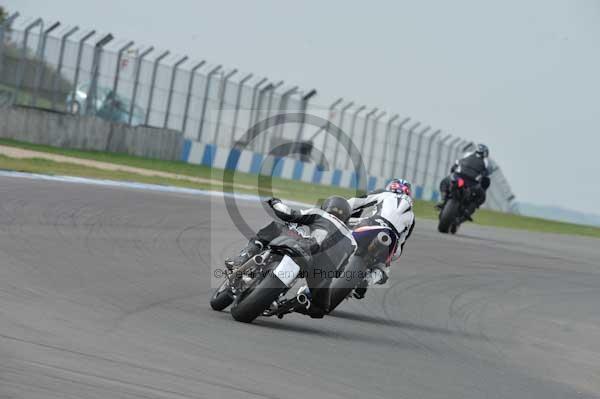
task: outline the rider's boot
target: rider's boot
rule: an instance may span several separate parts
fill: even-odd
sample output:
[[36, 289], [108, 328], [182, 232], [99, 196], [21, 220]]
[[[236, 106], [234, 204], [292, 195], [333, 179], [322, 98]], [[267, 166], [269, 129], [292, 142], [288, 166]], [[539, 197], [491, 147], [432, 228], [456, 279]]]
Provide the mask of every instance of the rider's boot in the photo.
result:
[[353, 293], [353, 297], [357, 299], [363, 299], [365, 296], [369, 283], [367, 279], [365, 279], [354, 289]]
[[441, 193], [441, 200], [434, 206], [437, 210], [441, 211], [444, 207], [447, 202], [447, 194], [445, 193]]
[[309, 302], [306, 304], [302, 304], [298, 303], [298, 305], [294, 310], [295, 312], [307, 315], [312, 318], [323, 318], [325, 314], [325, 311], [311, 302], [312, 298], [311, 290], [305, 285], [299, 289], [297, 293], [297, 298], [301, 294], [305, 295]]
[[296, 308], [294, 312], [307, 315], [312, 318], [323, 318], [326, 313], [325, 312], [325, 311], [320, 308], [316, 306], [311, 304], [312, 305], [308, 308], [301, 306]]
[[230, 270], [234, 269], [241, 266], [247, 262], [251, 258], [259, 253], [263, 248], [263, 244], [258, 240], [250, 240], [245, 248], [243, 248], [237, 256], [232, 257], [225, 259], [225, 266]]

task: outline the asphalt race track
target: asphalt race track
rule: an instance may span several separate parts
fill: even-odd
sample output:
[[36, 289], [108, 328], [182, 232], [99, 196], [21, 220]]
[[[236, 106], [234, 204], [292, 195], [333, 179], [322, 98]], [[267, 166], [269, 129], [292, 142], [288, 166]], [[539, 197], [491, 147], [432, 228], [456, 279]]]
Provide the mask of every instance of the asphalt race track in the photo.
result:
[[[439, 235], [431, 222], [419, 221], [414, 235], [386, 288], [371, 289], [364, 301], [346, 301], [334, 315], [318, 321], [294, 314], [281, 320], [263, 318], [250, 325], [235, 322], [227, 312], [212, 312], [208, 303], [211, 292], [211, 265], [238, 249], [243, 242], [218, 198], [6, 177], [0, 177], [0, 398], [425, 398], [529, 398], [552, 399], [600, 397], [600, 240], [465, 226], [457, 237]], [[246, 202], [241, 209], [254, 227], [265, 222], [265, 214], [256, 203]]]

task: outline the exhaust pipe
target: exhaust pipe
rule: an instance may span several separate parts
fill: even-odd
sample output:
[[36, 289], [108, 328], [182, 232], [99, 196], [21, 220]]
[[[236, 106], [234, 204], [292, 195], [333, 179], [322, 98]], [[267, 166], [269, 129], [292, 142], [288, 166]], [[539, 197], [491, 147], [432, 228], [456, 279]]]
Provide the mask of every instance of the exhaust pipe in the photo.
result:
[[389, 246], [391, 243], [391, 238], [388, 234], [384, 232], [380, 232], [377, 236], [377, 240], [379, 243], [380, 244], [384, 246]]
[[257, 254], [259, 255], [255, 255], [253, 259], [255, 264], [260, 266], [265, 264], [265, 256], [261, 255], [263, 254]]
[[304, 305], [307, 309], [309, 308], [311, 303], [310, 300], [307, 295], [303, 292], [297, 294], [296, 298], [299, 304]]
[[379, 250], [383, 247], [388, 247], [391, 245], [392, 241], [390, 235], [385, 232], [379, 232], [375, 238], [371, 241], [367, 249], [369, 253], [373, 253], [375, 251]]

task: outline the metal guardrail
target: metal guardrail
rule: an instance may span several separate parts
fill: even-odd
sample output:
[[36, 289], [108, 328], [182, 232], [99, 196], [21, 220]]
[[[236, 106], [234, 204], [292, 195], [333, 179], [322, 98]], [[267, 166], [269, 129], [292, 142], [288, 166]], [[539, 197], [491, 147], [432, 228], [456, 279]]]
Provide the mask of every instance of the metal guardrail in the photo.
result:
[[[370, 175], [386, 177], [401, 176], [412, 180], [424, 198], [430, 198], [452, 163], [471, 142], [398, 115], [339, 98], [329, 106], [309, 105], [316, 92], [255, 75], [241, 73], [236, 69], [212, 64], [206, 61], [194, 62], [188, 57], [118, 39], [109, 34], [103, 34], [74, 27], [64, 27], [59, 23], [47, 24], [41, 19], [17, 26], [18, 15], [12, 15], [0, 28], [0, 104], [23, 104], [67, 112], [96, 115], [131, 125], [141, 124], [183, 131], [185, 137], [229, 148], [257, 122], [266, 118], [287, 113], [308, 113], [317, 114], [327, 120], [325, 125], [317, 127], [300, 124], [281, 125], [245, 145], [250, 150], [267, 154], [273, 151], [273, 146], [288, 142], [302, 142], [316, 149], [319, 154], [315, 161], [330, 169], [347, 169], [352, 154], [346, 153], [341, 137], [333, 137], [325, 132], [335, 124], [357, 145]], [[501, 210], [511, 210], [514, 196], [504, 176], [499, 170], [492, 179], [489, 206]]]

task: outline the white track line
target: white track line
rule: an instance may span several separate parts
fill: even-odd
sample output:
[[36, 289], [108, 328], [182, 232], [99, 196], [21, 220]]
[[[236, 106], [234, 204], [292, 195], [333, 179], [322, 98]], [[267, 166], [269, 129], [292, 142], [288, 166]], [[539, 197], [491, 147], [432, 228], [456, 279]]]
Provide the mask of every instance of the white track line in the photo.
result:
[[[215, 197], [220, 198], [227, 197], [239, 200], [255, 202], [266, 200], [267, 198], [256, 195], [237, 193], [230, 193], [173, 186], [152, 184], [124, 181], [120, 181], [69, 176], [60, 176], [0, 170], [0, 177], [5, 177], [22, 178], [34, 180], [39, 180], [94, 185], [150, 191]], [[313, 205], [294, 201], [290, 201], [286, 200], [286, 203], [298, 206], [309, 207]]]

